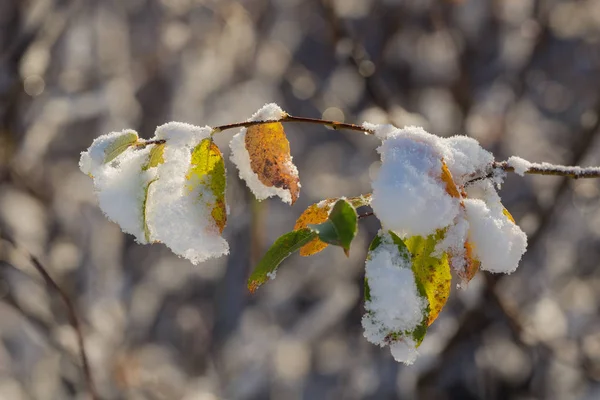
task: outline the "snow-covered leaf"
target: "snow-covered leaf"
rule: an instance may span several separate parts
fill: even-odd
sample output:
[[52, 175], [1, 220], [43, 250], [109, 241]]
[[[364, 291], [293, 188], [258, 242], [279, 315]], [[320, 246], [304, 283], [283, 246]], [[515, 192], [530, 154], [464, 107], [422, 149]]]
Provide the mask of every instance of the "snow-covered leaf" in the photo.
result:
[[291, 198], [291, 205], [295, 202], [299, 196], [299, 179], [295, 167], [293, 167], [289, 143], [285, 134], [282, 123], [274, 122], [251, 126], [247, 129], [245, 140], [245, 145], [250, 157], [250, 162], [252, 170], [263, 184], [269, 187], [274, 187], [289, 191]]
[[194, 192], [200, 185], [205, 189], [198, 192], [198, 196], [203, 200], [204, 205], [211, 209], [211, 214], [219, 233], [222, 233], [227, 221], [227, 214], [225, 198], [226, 180], [226, 174], [224, 160], [222, 155], [218, 147], [211, 138], [205, 138], [192, 150], [191, 166], [186, 176], [188, 182], [187, 187], [190, 192]]
[[406, 239], [405, 243], [411, 254], [412, 260], [412, 267], [419, 290], [424, 293], [429, 302], [429, 314], [427, 320], [427, 325], [431, 325], [438, 315], [444, 306], [450, 293], [451, 285], [451, 275], [448, 257], [445, 253], [440, 256], [434, 253], [437, 243], [444, 239], [444, 230], [440, 230], [435, 233], [426, 237], [414, 236]]
[[395, 360], [410, 364], [416, 359], [416, 349], [422, 341], [427, 330], [427, 324], [429, 313], [429, 305], [424, 289], [416, 278], [413, 270], [411, 253], [401, 238], [391, 231], [379, 233], [374, 239], [370, 246], [366, 262], [365, 287], [365, 307], [366, 313], [363, 318], [362, 323], [367, 340], [380, 346], [389, 345]]
[[114, 138], [114, 140], [109, 144], [107, 146], [104, 151], [104, 163], [107, 163], [113, 160], [137, 142], [138, 136], [135, 131], [123, 131], [122, 134]]
[[[164, 152], [165, 144], [161, 143], [153, 146], [150, 151], [148, 161], [142, 168], [143, 171], [146, 171], [152, 168], [156, 167], [164, 162]], [[147, 220], [147, 209], [148, 197], [149, 189], [151, 184], [156, 181], [156, 177], [147, 183], [144, 190], [144, 198], [142, 208], [143, 217], [144, 225], [144, 234], [146, 242], [151, 242], [151, 235]]]
[[286, 233], [278, 238], [258, 263], [248, 280], [248, 288], [251, 292], [255, 292], [259, 287], [270, 279], [275, 276], [276, 271], [281, 262], [308, 242], [317, 237], [317, 233], [311, 229], [306, 228]]

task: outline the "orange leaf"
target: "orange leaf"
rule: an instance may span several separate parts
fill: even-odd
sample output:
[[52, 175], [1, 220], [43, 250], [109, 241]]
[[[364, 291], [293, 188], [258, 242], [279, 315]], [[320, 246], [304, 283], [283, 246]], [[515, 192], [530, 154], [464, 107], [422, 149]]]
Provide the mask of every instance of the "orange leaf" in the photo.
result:
[[290, 152], [290, 146], [285, 134], [282, 123], [276, 122], [272, 122], [248, 127], [245, 137], [245, 147], [249, 154], [252, 171], [257, 174], [258, 178], [265, 186], [279, 188], [290, 191], [292, 205], [298, 199], [300, 186], [298, 176], [292, 163], [292, 158]]
[[446, 183], [446, 192], [451, 196], [457, 198], [461, 198], [460, 192], [459, 192], [450, 172], [447, 167], [446, 163], [442, 159], [441, 177], [442, 181]]
[[464, 271], [458, 275], [465, 281], [469, 282], [475, 275], [479, 270], [480, 265], [480, 261], [474, 258], [473, 254], [474, 250], [473, 245], [468, 241], [466, 241], [464, 246], [465, 252], [465, 262]]
[[[322, 202], [311, 205], [302, 213], [295, 223], [294, 230], [297, 230], [305, 228], [310, 224], [319, 224], [325, 222], [327, 219], [331, 208], [337, 199], [327, 199]], [[328, 245], [327, 243], [323, 242], [317, 238], [303, 246], [300, 250], [300, 256], [309, 256], [317, 253], [325, 249]]]

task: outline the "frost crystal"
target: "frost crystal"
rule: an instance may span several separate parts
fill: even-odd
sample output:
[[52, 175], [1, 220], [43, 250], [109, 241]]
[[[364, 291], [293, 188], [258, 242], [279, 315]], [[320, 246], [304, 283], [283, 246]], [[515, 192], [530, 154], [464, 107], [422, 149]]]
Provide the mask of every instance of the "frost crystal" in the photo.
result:
[[[252, 169], [250, 155], [246, 147], [246, 138], [247, 128], [242, 128], [239, 133], [234, 136], [230, 142], [231, 154], [231, 161], [235, 164], [239, 171], [240, 178], [244, 180], [258, 201], [274, 196], [279, 196], [285, 203], [292, 204], [292, 196], [290, 190], [273, 186], [267, 186], [261, 182], [258, 176]], [[287, 115], [280, 107], [273, 103], [265, 105], [252, 116], [248, 121], [277, 121], [283, 118]], [[286, 165], [286, 169], [292, 176], [298, 177], [298, 172], [296, 166], [292, 163], [290, 157], [290, 161]]]
[[[365, 304], [366, 313], [363, 318], [362, 323], [364, 330], [364, 336], [372, 343], [382, 346], [390, 343], [389, 335], [395, 333], [410, 332], [422, 323], [424, 314], [428, 305], [427, 299], [419, 295], [410, 263], [410, 258], [405, 254], [400, 254], [398, 249], [388, 234], [383, 234], [381, 244], [376, 249], [371, 251], [366, 262], [366, 279], [369, 285], [371, 298]], [[407, 363], [411, 363], [415, 359], [408, 353], [416, 355], [416, 346], [414, 341], [408, 337], [404, 337], [390, 342], [395, 344], [393, 352], [395, 358]], [[398, 351], [403, 347], [411, 347], [412, 350]]]

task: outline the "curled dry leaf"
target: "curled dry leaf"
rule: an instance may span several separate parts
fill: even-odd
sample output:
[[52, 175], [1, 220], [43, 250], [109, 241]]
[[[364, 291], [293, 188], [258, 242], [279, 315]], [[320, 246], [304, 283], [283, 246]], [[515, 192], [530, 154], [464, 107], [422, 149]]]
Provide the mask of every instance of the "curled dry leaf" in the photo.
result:
[[223, 157], [218, 147], [211, 138], [205, 138], [192, 150], [191, 166], [186, 177], [188, 181], [187, 187], [190, 192], [194, 191], [199, 188], [198, 195], [200, 199], [211, 209], [211, 215], [219, 232], [222, 233], [227, 221], [227, 212], [225, 199], [226, 179], [226, 171]]
[[300, 186], [296, 168], [293, 164], [290, 150], [290, 146], [281, 123], [277, 122], [272, 122], [248, 127], [245, 137], [245, 145], [250, 157], [250, 162], [252, 170], [258, 177], [261, 183], [268, 187], [274, 187], [289, 191], [292, 205], [298, 199]]

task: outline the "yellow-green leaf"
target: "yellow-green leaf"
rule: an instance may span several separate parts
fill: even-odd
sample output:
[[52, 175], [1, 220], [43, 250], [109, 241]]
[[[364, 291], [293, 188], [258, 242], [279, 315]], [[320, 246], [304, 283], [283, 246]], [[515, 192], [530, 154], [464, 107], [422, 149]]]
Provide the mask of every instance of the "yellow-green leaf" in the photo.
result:
[[128, 131], [117, 137], [116, 140], [106, 147], [104, 151], [104, 163], [110, 162], [137, 142], [138, 136], [136, 132], [132, 131]]
[[418, 236], [414, 236], [409, 238], [404, 241], [412, 256], [412, 267], [417, 285], [422, 287], [429, 302], [429, 306], [430, 310], [428, 318], [427, 325], [431, 325], [438, 315], [444, 306], [450, 293], [451, 285], [451, 275], [448, 257], [445, 253], [439, 257], [433, 254], [437, 243], [443, 239], [444, 235], [444, 231], [440, 230], [434, 234], [430, 235], [425, 238]]
[[291, 196], [291, 205], [298, 199], [300, 187], [299, 180], [297, 173], [293, 167], [290, 146], [281, 123], [277, 122], [271, 122], [248, 127], [245, 137], [245, 147], [249, 154], [252, 171], [257, 175], [261, 183], [268, 187], [273, 187], [288, 190]]
[[225, 166], [222, 154], [217, 146], [210, 137], [201, 141], [192, 151], [191, 166], [186, 176], [188, 190], [192, 192], [199, 189], [198, 194], [211, 210], [211, 215], [219, 232], [222, 233], [227, 221], [227, 215], [225, 199], [226, 179], [226, 175]]

